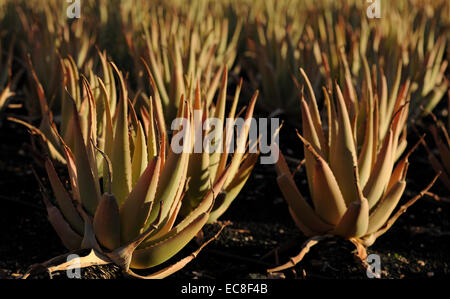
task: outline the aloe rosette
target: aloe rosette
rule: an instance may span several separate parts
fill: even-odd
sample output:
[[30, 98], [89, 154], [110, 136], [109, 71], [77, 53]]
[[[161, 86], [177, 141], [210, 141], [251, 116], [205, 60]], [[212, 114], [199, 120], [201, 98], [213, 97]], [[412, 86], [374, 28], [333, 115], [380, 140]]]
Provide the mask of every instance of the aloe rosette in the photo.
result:
[[[302, 135], [298, 134], [304, 145], [306, 172], [312, 204], [306, 201], [298, 189], [282, 154], [276, 165], [278, 184], [289, 206], [289, 210], [296, 224], [305, 235], [310, 237], [299, 255], [286, 264], [268, 271], [279, 271], [293, 266], [301, 260], [310, 247], [322, 239], [331, 236], [338, 236], [351, 241], [357, 246], [359, 256], [363, 262], [366, 256], [365, 247], [371, 245], [392, 226], [398, 217], [427, 191], [437, 178], [423, 191], [417, 196], [409, 201], [393, 214], [405, 190], [409, 156], [412, 151], [399, 160], [399, 156], [403, 152], [409, 103], [408, 82], [404, 83], [394, 98], [393, 108], [390, 113], [386, 113], [384, 104], [388, 93], [378, 94], [370, 81], [370, 76], [366, 76], [363, 96], [358, 99], [350, 80], [346, 81], [344, 94], [336, 83], [334, 98], [324, 88], [324, 94], [326, 101], [326, 123], [321, 119], [313, 90], [305, 73], [301, 70], [308, 90], [309, 100], [302, 96], [301, 102], [302, 118]], [[381, 130], [385, 125], [387, 130]]]
[[[83, 81], [89, 102], [88, 139], [83, 136], [81, 120], [75, 106], [73, 110], [73, 152], [61, 139], [67, 164], [72, 192], [68, 193], [53, 166], [51, 160], [47, 160], [46, 167], [57, 202], [57, 208], [47, 199], [46, 203], [50, 221], [66, 247], [70, 249], [91, 248], [95, 254], [94, 263], [114, 262], [130, 274], [135, 275], [129, 268], [138, 269], [147, 269], [163, 263], [184, 247], [201, 229], [207, 221], [215, 199], [225, 181], [227, 171], [219, 178], [205, 195], [195, 209], [180, 220], [178, 217], [184, 193], [190, 151], [173, 152], [172, 147], [164, 144], [164, 131], [149, 131], [145, 137], [142, 125], [136, 121], [136, 137], [130, 134], [128, 128], [128, 117], [135, 118], [133, 108], [129, 105], [125, 85], [121, 75], [116, 69], [120, 82], [120, 93], [117, 114], [114, 120], [107, 115], [106, 137], [107, 149], [113, 151], [108, 155], [104, 153], [107, 177], [102, 177], [106, 186], [102, 186], [97, 169], [95, 154], [97, 150], [95, 130], [96, 122], [95, 102], [87, 81]], [[147, 278], [162, 278], [179, 269], [181, 263], [177, 263], [151, 275]], [[181, 98], [179, 114], [191, 121], [191, 109], [188, 102]], [[190, 147], [190, 130], [182, 130], [185, 142], [184, 147]], [[91, 253], [82, 260], [82, 265], [93, 265]], [[161, 112], [155, 107], [155, 115]], [[182, 263], [188, 263], [185, 258]]]
[[[71, 116], [67, 122], [66, 136], [62, 137], [51, 123], [49, 128], [59, 141], [64, 161], [68, 169], [72, 191], [68, 193], [53, 166], [52, 159], [48, 158], [45, 164], [57, 205], [45, 198], [50, 220], [65, 246], [70, 249], [91, 248], [92, 253], [84, 257], [83, 264], [114, 262], [130, 274], [135, 275], [130, 269], [147, 269], [161, 264], [178, 252], [201, 230], [205, 223], [215, 221], [228, 207], [246, 182], [258, 158], [258, 152], [249, 153], [248, 134], [257, 94], [253, 97], [247, 110], [244, 124], [236, 140], [237, 149], [231, 156], [225, 143], [221, 152], [202, 151], [196, 154], [192, 151], [196, 138], [200, 137], [200, 142], [208, 134], [214, 133], [212, 143], [219, 142], [227, 130], [204, 131], [198, 136], [192, 132], [204, 129], [203, 122], [210, 113], [224, 123], [227, 88], [227, 73], [225, 67], [217, 103], [208, 109], [201, 96], [199, 83], [196, 88], [193, 105], [181, 95], [177, 116], [188, 121], [174, 130], [171, 144], [169, 145], [158, 88], [153, 88], [153, 95], [148, 99], [148, 105], [140, 109], [141, 121], [129, 99], [125, 82], [121, 73], [113, 63], [108, 63], [110, 68], [118, 78], [120, 92], [116, 95], [118, 102], [114, 110], [110, 108], [112, 92], [98, 76], [96, 82], [100, 94], [96, 96], [90, 83], [84, 76], [80, 76], [82, 85], [81, 94], [66, 99], [72, 101]], [[171, 274], [193, 258], [194, 254], [176, 264], [147, 277], [160, 278]], [[232, 108], [228, 116], [234, 119], [241, 86], [236, 91]], [[173, 151], [180, 139], [183, 140], [181, 151]], [[201, 112], [200, 123], [194, 116], [194, 111]], [[151, 86], [156, 87], [149, 69]], [[81, 101], [78, 108], [76, 96]], [[62, 266], [52, 266], [53, 270]], [[101, 113], [96, 109], [102, 107]]]

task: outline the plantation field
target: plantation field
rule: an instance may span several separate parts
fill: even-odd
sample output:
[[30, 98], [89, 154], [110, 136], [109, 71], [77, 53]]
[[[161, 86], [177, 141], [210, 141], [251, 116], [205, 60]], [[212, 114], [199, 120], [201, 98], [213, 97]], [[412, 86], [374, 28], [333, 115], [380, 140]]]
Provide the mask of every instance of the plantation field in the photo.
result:
[[76, 268], [76, 279], [166, 278], [170, 280], [209, 279], [231, 280], [242, 279], [447, 279], [450, 274], [450, 59], [450, 5], [448, 1], [388, 0], [317, 1], [303, 0], [145, 0], [0, 1], [0, 279], [71, 279], [69, 272]]

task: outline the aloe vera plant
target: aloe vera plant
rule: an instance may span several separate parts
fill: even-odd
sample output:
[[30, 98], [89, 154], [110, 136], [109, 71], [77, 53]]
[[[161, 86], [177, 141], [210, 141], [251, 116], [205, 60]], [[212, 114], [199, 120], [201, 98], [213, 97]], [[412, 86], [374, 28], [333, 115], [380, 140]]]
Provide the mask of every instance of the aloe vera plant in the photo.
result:
[[[72, 250], [83, 248], [93, 249], [90, 254], [81, 258], [81, 267], [114, 262], [131, 275], [143, 278], [162, 278], [178, 270], [195, 257], [198, 252], [171, 266], [145, 277], [138, 276], [131, 269], [147, 269], [163, 263], [184, 247], [201, 229], [208, 219], [216, 197], [226, 180], [230, 168], [224, 171], [205, 194], [196, 207], [182, 218], [178, 217], [184, 195], [189, 159], [189, 151], [175, 152], [165, 142], [167, 132], [155, 129], [162, 126], [159, 107], [154, 105], [151, 130], [145, 132], [128, 100], [125, 84], [121, 73], [114, 67], [119, 78], [120, 92], [117, 114], [114, 120], [106, 112], [106, 150], [109, 154], [103, 152], [97, 146], [95, 101], [88, 82], [84, 78], [83, 83], [89, 102], [89, 127], [87, 135], [83, 135], [80, 117], [74, 104], [73, 111], [73, 151], [62, 141], [72, 190], [71, 196], [59, 178], [49, 158], [45, 164], [51, 185], [57, 201], [57, 207], [45, 198], [50, 221], [66, 247]], [[106, 169], [102, 185], [98, 174], [95, 151], [100, 151], [106, 161], [104, 165]], [[189, 102], [181, 97], [178, 114], [191, 121], [192, 113]], [[183, 149], [191, 146], [189, 129], [179, 127], [184, 137]], [[132, 117], [136, 136], [130, 135], [128, 128], [128, 117]], [[53, 265], [48, 264], [45, 266], [52, 271], [68, 265]], [[103, 84], [103, 92], [107, 94]]]
[[[58, 138], [69, 173], [72, 191], [70, 196], [57, 174], [50, 158], [45, 164], [58, 206], [45, 199], [50, 221], [66, 247], [70, 249], [91, 248], [95, 252], [84, 257], [82, 264], [115, 262], [128, 273], [135, 275], [128, 267], [137, 269], [150, 268], [165, 262], [187, 244], [201, 229], [205, 223], [215, 221], [228, 207], [246, 182], [258, 157], [258, 153], [250, 153], [246, 149], [251, 118], [257, 95], [255, 94], [246, 113], [245, 122], [236, 141], [238, 150], [229, 159], [229, 150], [224, 142], [223, 152], [203, 151], [196, 153], [192, 151], [197, 137], [203, 143], [204, 136], [210, 133], [209, 129], [197, 136], [193, 132], [203, 129], [203, 122], [210, 113], [224, 122], [227, 90], [227, 71], [223, 72], [218, 101], [214, 107], [208, 110], [197, 83], [193, 105], [188, 97], [181, 96], [177, 116], [188, 121], [182, 128], [175, 128], [173, 136], [182, 134], [183, 150], [179, 152], [173, 150], [175, 141], [169, 146], [159, 92], [150, 71], [147, 67], [154, 93], [148, 100], [148, 106], [141, 107], [142, 122], [139, 120], [132, 104], [128, 99], [128, 92], [122, 75], [114, 64], [110, 63], [110, 68], [119, 79], [118, 107], [112, 110], [110, 104], [114, 93], [96, 76], [96, 81], [101, 95], [97, 98], [90, 83], [84, 76], [80, 76], [83, 87], [81, 96], [74, 88], [74, 95], [69, 98], [72, 102], [71, 115], [67, 122], [66, 136], [62, 137], [52, 123], [48, 128]], [[157, 278], [169, 275], [194, 257], [190, 256], [182, 261], [148, 277]], [[234, 119], [241, 86], [236, 91], [229, 117]], [[222, 138], [222, 130], [215, 130], [213, 142], [218, 142]], [[47, 265], [51, 270], [59, 269], [63, 266]], [[200, 118], [194, 117], [194, 113], [200, 113]], [[96, 109], [102, 107], [101, 113]]]
[[[331, 236], [337, 236], [350, 240], [357, 246], [359, 256], [363, 262], [366, 256], [365, 247], [371, 245], [392, 226], [398, 217], [427, 191], [437, 178], [423, 191], [404, 205], [394, 215], [393, 213], [405, 190], [408, 161], [411, 151], [398, 161], [398, 157], [404, 148], [402, 144], [406, 137], [406, 123], [408, 114], [409, 82], [404, 83], [394, 98], [394, 108], [387, 114], [384, 104], [387, 98], [387, 93], [379, 94], [372, 87], [370, 76], [366, 76], [366, 84], [362, 95], [358, 98], [351, 81], [347, 80], [344, 91], [336, 83], [334, 97], [330, 95], [328, 90], [323, 89], [327, 107], [325, 120], [321, 120], [317, 105], [316, 98], [306, 74], [301, 70], [307, 89], [309, 98], [302, 97], [301, 103], [302, 117], [302, 134], [297, 134], [304, 145], [306, 172], [312, 204], [308, 203], [298, 189], [282, 154], [276, 165], [278, 184], [289, 206], [289, 210], [296, 224], [305, 235], [311, 237], [305, 244], [300, 254], [281, 266], [269, 270], [270, 272], [279, 271], [293, 266], [300, 261], [309, 249], [321, 239]], [[381, 129], [387, 125], [386, 131]]]

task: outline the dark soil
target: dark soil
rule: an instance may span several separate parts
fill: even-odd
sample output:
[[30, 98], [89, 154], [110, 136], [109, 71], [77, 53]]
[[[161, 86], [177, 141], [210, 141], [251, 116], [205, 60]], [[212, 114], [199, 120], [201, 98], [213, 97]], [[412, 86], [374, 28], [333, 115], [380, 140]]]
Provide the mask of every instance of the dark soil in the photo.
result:
[[[182, 270], [170, 277], [170, 279], [190, 278], [217, 278], [228, 279], [251, 278], [303, 278], [307, 279], [328, 278], [367, 278], [366, 273], [354, 257], [354, 246], [348, 241], [334, 239], [320, 243], [311, 249], [303, 261], [292, 270], [285, 271], [283, 276], [268, 276], [266, 270], [287, 261], [289, 257], [297, 254], [306, 238], [296, 227], [291, 218], [275, 180], [276, 176], [273, 166], [258, 164], [242, 192], [221, 219], [231, 221], [219, 238], [204, 249], [199, 256]], [[4, 119], [0, 129], [0, 245], [0, 278], [14, 278], [20, 273], [24, 273], [30, 265], [48, 260], [67, 251], [48, 222], [37, 183], [32, 172], [33, 167], [45, 182], [45, 174], [33, 158], [29, 147], [30, 137], [25, 128]], [[450, 204], [423, 197], [404, 214], [390, 230], [378, 239], [368, 252], [378, 254], [381, 258], [382, 278], [439, 278], [450, 277]], [[414, 196], [431, 181], [434, 175], [423, 148], [419, 147], [410, 159], [411, 164], [408, 177], [408, 186], [404, 201]], [[302, 148], [293, 128], [285, 124], [280, 140], [285, 155], [298, 158], [302, 156]], [[122, 278], [123, 276], [117, 267], [111, 266], [93, 267], [82, 270], [82, 278]], [[172, 263], [187, 255], [199, 246], [194, 241], [168, 262]], [[296, 176], [302, 193], [308, 195], [304, 172], [300, 170]], [[212, 236], [219, 227], [218, 223], [205, 226], [204, 237]], [[447, 192], [439, 182], [431, 190], [435, 193], [449, 198]], [[9, 110], [5, 114], [25, 114], [22, 110]], [[53, 278], [66, 279], [65, 273], [56, 273]], [[47, 273], [30, 278], [48, 278]], [[410, 145], [418, 138], [411, 136]], [[297, 166], [291, 162], [292, 169]]]

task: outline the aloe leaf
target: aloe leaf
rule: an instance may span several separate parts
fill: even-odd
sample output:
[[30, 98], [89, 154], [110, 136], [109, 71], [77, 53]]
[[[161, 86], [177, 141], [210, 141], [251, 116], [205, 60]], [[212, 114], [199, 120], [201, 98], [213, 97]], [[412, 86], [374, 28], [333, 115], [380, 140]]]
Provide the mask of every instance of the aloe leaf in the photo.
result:
[[86, 145], [81, 130], [80, 119], [74, 103], [73, 111], [74, 127], [74, 142], [75, 140], [74, 148], [76, 153], [75, 158], [75, 163], [77, 174], [78, 185], [81, 201], [83, 205], [91, 215], [94, 215], [98, 203], [100, 199], [100, 191], [98, 183], [92, 171], [93, 168], [90, 162]]
[[302, 68], [300, 68], [300, 72], [302, 75], [306, 83], [309, 94], [311, 99], [310, 103], [308, 103], [312, 109], [311, 114], [311, 118], [314, 125], [315, 131], [317, 132], [318, 136], [321, 146], [322, 149], [325, 149], [327, 146], [325, 138], [323, 134], [322, 125], [319, 112], [317, 105], [317, 101], [311, 84], [306, 74]]
[[[188, 163], [189, 154], [184, 150], [180, 153], [176, 153], [172, 150], [175, 146], [171, 145], [168, 154], [167, 160], [161, 172], [160, 182], [157, 191], [156, 200], [149, 219], [148, 222], [153, 223], [159, 212], [161, 200], [164, 203], [162, 207], [162, 215], [161, 219], [165, 220], [172, 205], [175, 199], [175, 196], [180, 185], [184, 185], [184, 181], [182, 181], [183, 176], [185, 177], [184, 171], [186, 170], [185, 164]], [[190, 120], [189, 103], [182, 101], [184, 103], [178, 108], [183, 111], [183, 115], [185, 119]], [[186, 142], [191, 132], [185, 127], [182, 140]]]
[[215, 74], [212, 79], [207, 92], [206, 93], [205, 99], [206, 105], [207, 107], [211, 107], [211, 104], [220, 82], [221, 76], [223, 74], [224, 70], [223, 68], [219, 68], [219, 69]]
[[145, 135], [141, 124], [136, 120], [137, 132], [132, 161], [131, 168], [132, 166], [132, 186], [134, 186], [145, 169], [146, 169], [148, 161], [147, 158], [148, 157], [147, 148], [145, 140]]
[[42, 140], [47, 146], [50, 156], [54, 159], [62, 163], [65, 163], [65, 160], [59, 149], [56, 148], [47, 137], [44, 132], [43, 132], [38, 128], [22, 120], [12, 117], [11, 117], [6, 118], [10, 121], [12, 121], [22, 125], [29, 129], [33, 134], [39, 135], [42, 139]]
[[161, 96], [162, 103], [166, 106], [169, 104], [169, 97], [163, 81], [163, 77], [156, 60], [155, 54], [147, 38], [147, 47], [149, 55], [152, 77], [156, 78], [155, 79], [156, 85]]
[[227, 131], [229, 123], [228, 120], [235, 119], [235, 115], [238, 101], [240, 93], [242, 86], [243, 80], [241, 77], [239, 84], [236, 89], [235, 94], [232, 105], [229, 112], [227, 121], [226, 126], [224, 130], [224, 134], [223, 135], [225, 139], [223, 143], [223, 153], [222, 153], [217, 171], [218, 174], [222, 173], [225, 170], [228, 159], [229, 150], [230, 148], [231, 138], [230, 134], [234, 133], [231, 129], [229, 133]]
[[[399, 90], [401, 78], [402, 68], [402, 61], [400, 60], [397, 67], [397, 70], [393, 86], [392, 86], [387, 105], [386, 115], [393, 115], [395, 105], [397, 101], [397, 95]], [[385, 123], [380, 124], [380, 130], [381, 136], [382, 136], [386, 135], [388, 130], [389, 130], [389, 123], [387, 122], [383, 122]]]
[[321, 234], [331, 230], [332, 226], [324, 222], [304, 199], [301, 194], [296, 187], [294, 182], [291, 177], [286, 174], [282, 174], [277, 177], [277, 181], [280, 188], [282, 192], [284, 197], [288, 203], [293, 212], [302, 223], [311, 231]]
[[121, 239], [123, 244], [131, 240], [137, 236], [146, 222], [152, 207], [154, 201], [159, 179], [161, 159], [160, 157], [155, 157], [149, 164], [144, 172], [139, 179], [120, 209], [121, 225]]
[[126, 87], [121, 74], [115, 65], [111, 63], [119, 79], [121, 93], [119, 99], [119, 103], [117, 115], [112, 156], [113, 175], [112, 184], [112, 192], [117, 198], [120, 207], [131, 190], [132, 173], [131, 166], [131, 160], [129, 139], [128, 132], [128, 104]]
[[349, 205], [347, 210], [343, 216], [340, 221], [336, 226], [333, 233], [340, 236], [344, 238], [358, 238], [364, 236], [367, 232], [368, 227], [369, 223], [369, 207], [367, 199], [363, 198], [362, 200], [358, 201], [354, 201]]
[[147, 139], [147, 157], [148, 161], [150, 161], [155, 157], [159, 154], [158, 153], [157, 149], [158, 147], [156, 134], [155, 129], [154, 115], [153, 108], [153, 100], [151, 96], [149, 100], [150, 100], [148, 114], [149, 115], [148, 128], [146, 133]]
[[334, 173], [347, 206], [358, 198], [358, 192], [354, 182], [353, 168], [357, 165], [355, 144], [348, 114], [341, 91], [338, 85], [336, 85], [337, 93], [337, 105], [338, 130], [335, 142], [331, 144], [330, 151], [330, 165], [333, 172]]
[[78, 213], [73, 203], [71, 198], [59, 178], [55, 170], [53, 165], [48, 158], [45, 165], [49, 179], [57, 201], [59, 207], [64, 216], [70, 224], [78, 234], [83, 235], [83, 231], [84, 225], [82, 219]]
[[143, 269], [152, 267], [160, 264], [164, 262], [180, 251], [202, 228], [208, 219], [209, 215], [208, 213], [203, 213], [181, 230], [176, 233], [176, 234], [153, 245], [143, 249], [138, 249], [134, 251], [131, 263], [131, 267], [137, 269]]
[[306, 148], [313, 154], [315, 159], [314, 170], [312, 175], [313, 183], [312, 182], [314, 198], [313, 199], [316, 213], [326, 222], [331, 224], [336, 225], [344, 214], [346, 210], [346, 205], [336, 180], [329, 166], [323, 158], [319, 154], [314, 152], [311, 144], [305, 144]]
[[[303, 98], [301, 102], [302, 121], [303, 125], [302, 126], [302, 131], [305, 138], [314, 148], [317, 152], [321, 153], [321, 147], [318, 135], [312, 122], [310, 110]], [[311, 192], [312, 199], [317, 198], [314, 196], [313, 179], [313, 173], [315, 166], [315, 161], [314, 157], [312, 153], [306, 149], [306, 143], [304, 146], [304, 150], [306, 165], [306, 172], [308, 180], [309, 189]]]
[[390, 192], [391, 188], [395, 185], [400, 181], [405, 180], [409, 164], [408, 160], [408, 156], [399, 161], [396, 166], [392, 172], [388, 185], [387, 185], [385, 193], [386, 193]]
[[302, 232], [305, 236], [316, 236], [317, 234], [317, 232], [306, 226], [299, 218], [292, 209], [291, 207], [288, 207], [289, 212], [294, 222], [297, 226]]
[[393, 185], [389, 192], [385, 194], [385, 195], [375, 207], [371, 213], [369, 219], [369, 225], [367, 233], [371, 234], [375, 232], [379, 229], [386, 223], [402, 196], [406, 186], [406, 181], [399, 181], [394, 185]]
[[256, 163], [258, 161], [259, 153], [250, 153], [243, 161], [241, 165], [233, 179], [229, 185], [224, 189], [225, 197], [222, 202], [221, 206], [214, 207], [210, 214], [209, 223], [215, 222], [228, 208], [240, 192], [249, 178]]
[[166, 277], [180, 270], [184, 267], [190, 262], [197, 257], [197, 256], [201, 251], [201, 250], [214, 240], [216, 240], [224, 228], [226, 226], [222, 226], [222, 228], [217, 232], [215, 236], [214, 236], [204, 243], [195, 251], [188, 256], [184, 258], [176, 263], [156, 272], [152, 274], [145, 276], [136, 275], [136, 274], [130, 271], [129, 272], [132, 276], [143, 279], [161, 279]]
[[369, 179], [366, 185], [363, 190], [363, 194], [367, 199], [371, 208], [377, 203], [384, 191], [389, 181], [393, 166], [393, 155], [392, 150], [393, 137], [392, 131], [389, 131], [384, 142], [383, 146], [380, 151], [376, 158], [376, 162], [372, 171]]
[[104, 247], [110, 250], [114, 250], [120, 246], [120, 221], [119, 210], [116, 198], [111, 194], [105, 193], [102, 197], [97, 208], [93, 221], [93, 227], [95, 235], [99, 243]]
[[197, 84], [195, 95], [194, 109], [193, 126], [193, 134], [194, 152], [190, 154], [189, 166], [187, 176], [189, 184], [186, 194], [186, 199], [183, 203], [181, 214], [186, 215], [195, 208], [204, 197], [210, 188], [213, 182], [209, 172], [210, 158], [209, 160], [210, 155], [207, 149], [204, 148], [203, 141], [204, 136], [208, 132], [203, 130], [203, 124], [208, 117], [207, 109], [202, 110], [199, 84]]
[[229, 185], [232, 181], [236, 174], [238, 170], [243, 157], [245, 153], [245, 147], [247, 142], [250, 129], [251, 125], [251, 121], [256, 103], [259, 93], [258, 89], [253, 95], [249, 105], [247, 109], [246, 114], [244, 120], [244, 125], [240, 132], [238, 138], [235, 152], [232, 157], [229, 168], [230, 168], [230, 176], [226, 179], [224, 187], [226, 189], [228, 189]]
[[[98, 79], [99, 83], [100, 89], [104, 103], [104, 111], [105, 115], [104, 128], [104, 134], [103, 132], [104, 140], [104, 151], [107, 157], [112, 157], [114, 142], [114, 134], [113, 123], [111, 114], [110, 110], [111, 108], [109, 104], [110, 98], [105, 85], [101, 79]], [[108, 171], [106, 163], [103, 164], [103, 169], [102, 174], [106, 174]], [[106, 190], [108, 181], [104, 179], [103, 184], [104, 190]]]
[[83, 87], [88, 99], [88, 103], [89, 111], [88, 109], [87, 130], [87, 138], [86, 142], [87, 142], [86, 148], [88, 153], [89, 163], [91, 165], [91, 169], [94, 176], [94, 180], [97, 181], [99, 180], [98, 170], [100, 166], [97, 157], [96, 152], [94, 152], [93, 145], [97, 147], [97, 116], [95, 99], [91, 88], [86, 78], [82, 75]]
[[369, 102], [366, 108], [366, 114], [367, 116], [365, 122], [364, 142], [360, 154], [358, 158], [359, 174], [361, 185], [363, 187], [365, 186], [369, 178], [372, 168], [373, 151], [374, 147], [374, 141], [376, 134], [374, 131], [374, 104], [369, 98]]
[[47, 207], [48, 218], [53, 227], [64, 245], [67, 249], [72, 250], [79, 249], [82, 239], [78, 234], [74, 232], [70, 226], [65, 220], [58, 208], [54, 206], [49, 206], [51, 207]]
[[218, 143], [219, 144], [222, 145], [224, 136], [223, 137], [223, 132], [225, 116], [225, 110], [227, 90], [227, 78], [228, 74], [225, 66], [224, 72], [223, 70], [221, 85], [215, 111], [214, 117], [218, 119], [219, 121], [217, 125], [218, 127], [214, 128], [215, 134], [212, 140], [211, 146], [217, 146], [216, 150], [210, 154], [210, 174], [212, 178], [217, 178], [217, 171], [219, 166], [221, 154], [221, 148], [217, 147]]
[[[185, 195], [186, 191], [186, 187], [185, 183], [186, 179], [187, 171], [189, 163], [188, 162], [184, 164], [184, 169], [182, 173], [182, 176], [180, 180], [182, 183], [177, 187], [177, 191], [173, 200], [170, 208], [167, 215], [166, 219], [163, 220], [163, 222], [159, 223], [159, 229], [148, 239], [151, 240], [157, 239], [161, 236], [171, 231], [174, 224], [177, 219], [183, 203], [183, 199]], [[162, 207], [161, 210], [162, 213]], [[188, 218], [190, 217], [185, 217]]]

